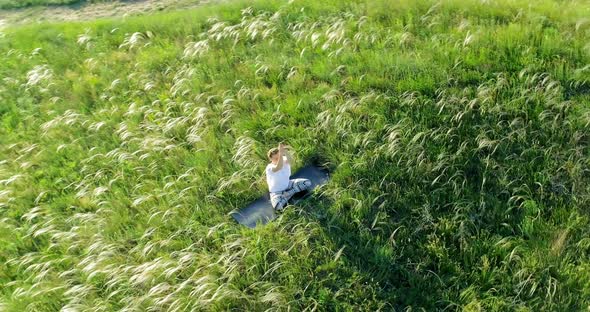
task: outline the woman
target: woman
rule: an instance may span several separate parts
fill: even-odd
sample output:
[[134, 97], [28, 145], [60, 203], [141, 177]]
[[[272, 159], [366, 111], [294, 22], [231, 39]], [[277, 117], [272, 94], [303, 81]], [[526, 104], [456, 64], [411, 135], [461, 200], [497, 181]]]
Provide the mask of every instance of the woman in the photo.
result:
[[274, 209], [279, 212], [283, 210], [287, 204], [289, 199], [296, 193], [310, 189], [312, 185], [310, 179], [290, 179], [291, 171], [290, 163], [292, 162], [292, 157], [284, 144], [280, 143], [278, 148], [272, 148], [267, 155], [271, 163], [266, 166], [266, 175], [267, 183], [269, 188], [271, 203]]

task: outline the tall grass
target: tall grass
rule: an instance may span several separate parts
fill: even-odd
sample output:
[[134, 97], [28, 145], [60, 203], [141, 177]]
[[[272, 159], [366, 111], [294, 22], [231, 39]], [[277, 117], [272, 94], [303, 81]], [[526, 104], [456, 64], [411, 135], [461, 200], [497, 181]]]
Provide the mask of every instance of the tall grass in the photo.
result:
[[[590, 133], [589, 86], [590, 40], [589, 4], [575, 1], [421, 1], [281, 1], [231, 2], [188, 11], [79, 23], [43, 24], [4, 29], [0, 44], [0, 239], [0, 309], [10, 311], [50, 311], [319, 310], [347, 310], [584, 311], [590, 306], [590, 219]], [[250, 230], [235, 224], [227, 213], [250, 202], [267, 190], [263, 176], [265, 150], [284, 140], [297, 150], [298, 167], [313, 160], [331, 168], [334, 177], [312, 197], [265, 226]]]

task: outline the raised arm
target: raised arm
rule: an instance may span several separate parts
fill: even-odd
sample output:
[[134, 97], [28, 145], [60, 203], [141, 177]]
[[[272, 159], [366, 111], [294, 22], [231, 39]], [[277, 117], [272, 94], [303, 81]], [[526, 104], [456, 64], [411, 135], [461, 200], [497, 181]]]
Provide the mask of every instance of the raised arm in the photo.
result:
[[272, 171], [275, 172], [276, 172], [282, 169], [283, 165], [283, 156], [285, 152], [284, 145], [281, 143], [279, 143], [278, 151], [279, 149], [278, 156], [278, 160], [277, 164], [273, 167], [272, 166]]

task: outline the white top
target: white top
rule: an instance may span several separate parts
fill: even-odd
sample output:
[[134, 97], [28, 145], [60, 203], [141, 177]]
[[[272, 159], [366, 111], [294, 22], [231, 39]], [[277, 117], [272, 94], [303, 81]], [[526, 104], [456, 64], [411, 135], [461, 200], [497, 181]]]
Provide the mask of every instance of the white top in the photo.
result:
[[290, 164], [287, 162], [286, 157], [284, 157], [283, 166], [281, 169], [275, 172], [272, 171], [274, 164], [271, 163], [267, 165], [266, 170], [266, 175], [267, 183], [269, 188], [269, 192], [273, 193], [274, 192], [281, 192], [287, 189], [289, 184], [289, 180], [291, 172]]

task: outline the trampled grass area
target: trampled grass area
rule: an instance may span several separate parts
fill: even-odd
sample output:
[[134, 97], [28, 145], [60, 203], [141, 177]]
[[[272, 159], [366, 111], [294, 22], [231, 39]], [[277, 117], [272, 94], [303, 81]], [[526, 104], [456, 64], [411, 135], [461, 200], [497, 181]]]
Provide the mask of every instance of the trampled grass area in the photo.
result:
[[[88, 311], [293, 310], [434, 311], [586, 311], [590, 304], [590, 109], [590, 3], [579, 1], [324, 1], [237, 1], [183, 12], [91, 22], [34, 25], [4, 30], [0, 43], [0, 281], [0, 309], [8, 311]], [[333, 171], [332, 181], [313, 196], [268, 225], [252, 230], [237, 225], [227, 213], [248, 203], [266, 190], [263, 174], [265, 150], [284, 140], [297, 150], [298, 166], [311, 161], [326, 163]]]
[[77, 4], [90, 3], [112, 2], [118, 0], [0, 0], [0, 9], [14, 9], [30, 7], [41, 6], [56, 6]]
[[77, 3], [85, 1], [86, 0], [0, 0], [0, 9], [4, 9], [21, 8], [30, 6], [53, 5], [63, 5]]
[[224, 1], [226, 0], [135, 0], [131, 1], [121, 0], [93, 0], [89, 1], [84, 1], [74, 2], [67, 5], [43, 5], [29, 6], [16, 9], [0, 9], [0, 30], [10, 24], [13, 27], [31, 24], [53, 22], [75, 22], [117, 17], [123, 18], [138, 15], [150, 14], [156, 12], [191, 9], [206, 4]]

